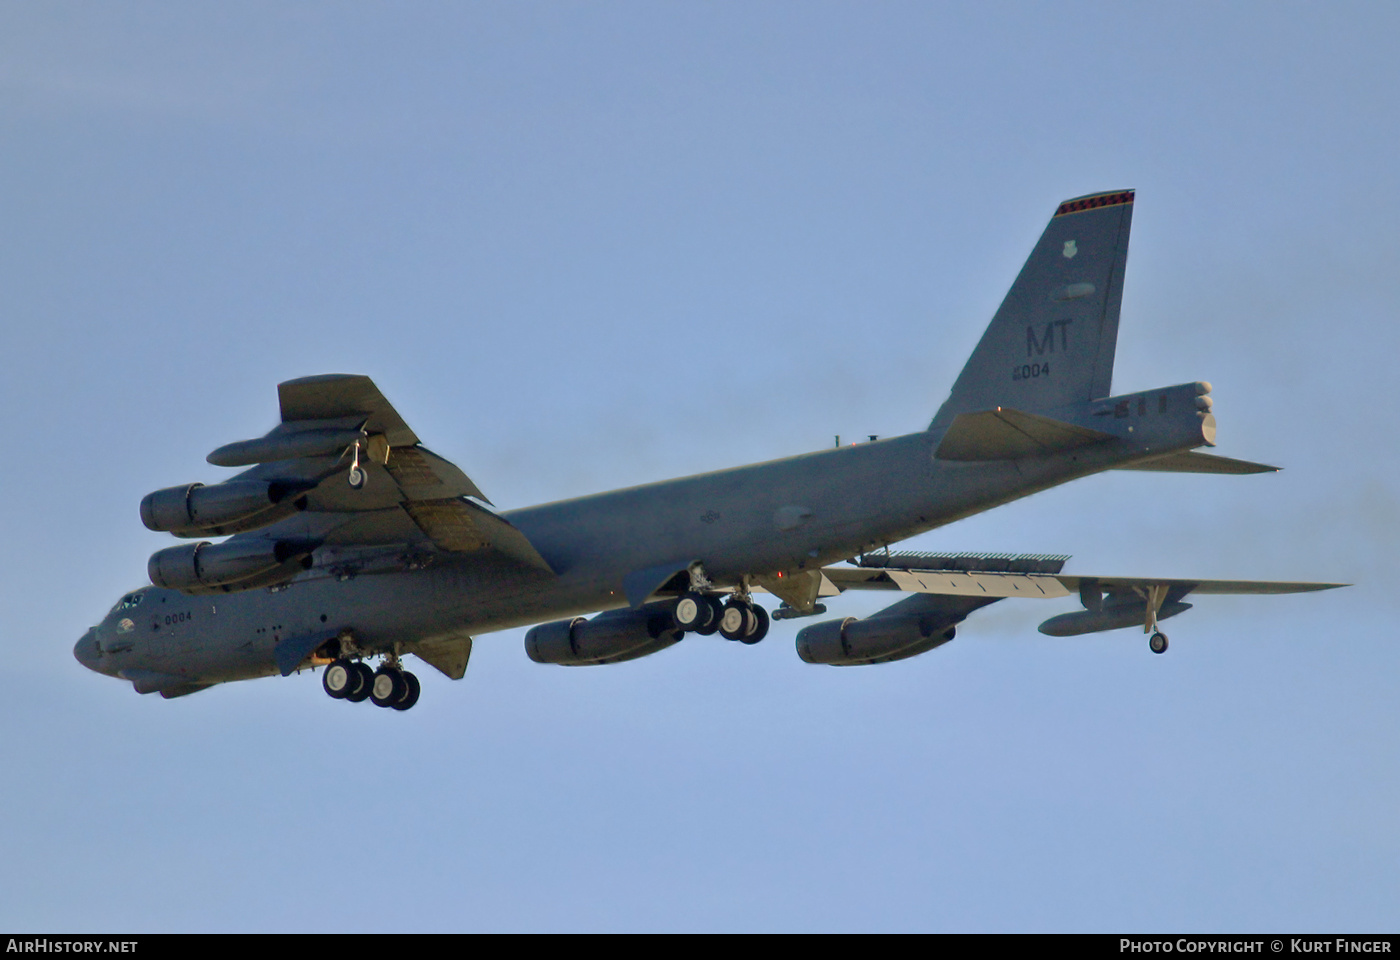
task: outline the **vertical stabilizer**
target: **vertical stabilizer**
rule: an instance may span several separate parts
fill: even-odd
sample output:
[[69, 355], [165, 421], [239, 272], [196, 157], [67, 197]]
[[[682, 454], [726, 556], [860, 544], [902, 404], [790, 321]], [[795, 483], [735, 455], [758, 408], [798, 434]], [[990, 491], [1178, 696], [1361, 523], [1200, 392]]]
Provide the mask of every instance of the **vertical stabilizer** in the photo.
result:
[[1027, 412], [1045, 411], [1110, 395], [1134, 191], [1127, 190], [1094, 194], [1064, 202], [1058, 208], [932, 423], [944, 427], [958, 414], [1007, 407]]

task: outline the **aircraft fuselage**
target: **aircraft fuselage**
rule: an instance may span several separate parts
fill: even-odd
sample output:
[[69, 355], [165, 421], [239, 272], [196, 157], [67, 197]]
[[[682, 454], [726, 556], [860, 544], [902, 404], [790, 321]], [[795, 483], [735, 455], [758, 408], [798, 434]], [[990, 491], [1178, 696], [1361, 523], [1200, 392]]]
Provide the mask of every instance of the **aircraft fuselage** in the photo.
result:
[[622, 582], [631, 573], [674, 562], [699, 561], [715, 587], [733, 586], [749, 575], [808, 570], [866, 552], [1076, 478], [1197, 447], [1208, 441], [1201, 412], [1187, 404], [1179, 387], [1085, 404], [1065, 416], [1114, 438], [1063, 452], [998, 460], [964, 461], [936, 458], [944, 428], [502, 513], [546, 559], [556, 576], [502, 559], [439, 560], [420, 569], [392, 568], [369, 572], [317, 571], [281, 587], [196, 596], [153, 586], [134, 592], [135, 605], [115, 609], [77, 644], [75, 656], [96, 671], [133, 680], [178, 677], [193, 683], [213, 683], [276, 674], [276, 646], [291, 637], [350, 630], [364, 648], [387, 650], [450, 633], [478, 634], [629, 605]]

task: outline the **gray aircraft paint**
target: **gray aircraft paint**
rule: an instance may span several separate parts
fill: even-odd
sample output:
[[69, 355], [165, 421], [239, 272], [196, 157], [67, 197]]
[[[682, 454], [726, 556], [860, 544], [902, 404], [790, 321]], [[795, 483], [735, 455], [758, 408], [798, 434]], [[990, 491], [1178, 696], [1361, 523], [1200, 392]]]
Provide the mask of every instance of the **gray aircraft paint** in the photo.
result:
[[[273, 587], [197, 595], [156, 587], [142, 588], [138, 607], [114, 610], [74, 647], [78, 660], [98, 672], [126, 678], [140, 691], [179, 695], [216, 683], [267, 675], [285, 672], [324, 639], [351, 633], [361, 652], [415, 652], [416, 645], [639, 604], [671, 574], [697, 562], [715, 589], [742, 587], [749, 578], [797, 576], [1076, 478], [1114, 468], [1152, 468], [1154, 459], [1175, 464], [1169, 468], [1221, 472], [1219, 466], [1182, 466], [1181, 454], [1214, 441], [1214, 420], [1203, 383], [1108, 398], [1133, 200], [1131, 191], [1114, 191], [1062, 203], [930, 426], [920, 433], [505, 512], [507, 527], [464, 497], [485, 498], [462, 473], [429, 453], [447, 492], [485, 524], [497, 523], [496, 547], [482, 552], [424, 551], [412, 544], [396, 550], [381, 531], [405, 526], [398, 494], [405, 480], [364, 453], [368, 482], [358, 491], [346, 484], [344, 459], [326, 451], [361, 429], [365, 418], [316, 419], [317, 390], [351, 389], [379, 396], [367, 378], [312, 378], [283, 385], [285, 423], [264, 439], [226, 444], [210, 460], [243, 466], [284, 447], [296, 458], [258, 464], [238, 477], [315, 483], [312, 508], [240, 537], [291, 537], [324, 542], [311, 569]], [[403, 420], [386, 403], [382, 429], [388, 444], [421, 450]], [[930, 611], [930, 601], [915, 597], [890, 609], [892, 622], [905, 611]], [[982, 604], [958, 601], [954, 623]], [[289, 397], [306, 408], [291, 419]], [[914, 653], [943, 642], [935, 636]]]

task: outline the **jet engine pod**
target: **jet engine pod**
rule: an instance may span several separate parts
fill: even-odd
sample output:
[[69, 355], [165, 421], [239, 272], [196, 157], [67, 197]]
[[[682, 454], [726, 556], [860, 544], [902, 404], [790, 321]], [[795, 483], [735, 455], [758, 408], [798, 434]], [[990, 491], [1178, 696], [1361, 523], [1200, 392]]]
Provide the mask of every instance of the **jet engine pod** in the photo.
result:
[[299, 569], [309, 567], [310, 556], [318, 544], [310, 541], [232, 540], [216, 544], [205, 541], [165, 549], [153, 554], [148, 563], [148, 573], [152, 582], [161, 587], [189, 592], [204, 592], [212, 588], [243, 588], [263, 584], [265, 574], [286, 571], [287, 578]]
[[659, 603], [638, 608], [605, 612], [591, 619], [577, 618], [538, 625], [526, 633], [525, 643], [527, 654], [534, 662], [567, 665], [586, 665], [619, 662], [651, 654], [677, 642], [682, 634], [674, 628], [669, 603]]
[[148, 529], [158, 532], [169, 532], [179, 536], [220, 536], [266, 526], [290, 514], [305, 503], [297, 496], [315, 485], [302, 482], [273, 482], [257, 480], [234, 480], [209, 486], [197, 483], [168, 488], [148, 494], [142, 501], [140, 510], [143, 523]]
[[929, 632], [924, 618], [916, 616], [888, 617], [877, 616], [861, 620], [849, 618], [815, 624], [800, 631], [796, 639], [797, 653], [807, 663], [835, 665], [863, 665], [907, 658], [925, 652], [954, 638], [955, 630], [950, 626], [938, 632]]

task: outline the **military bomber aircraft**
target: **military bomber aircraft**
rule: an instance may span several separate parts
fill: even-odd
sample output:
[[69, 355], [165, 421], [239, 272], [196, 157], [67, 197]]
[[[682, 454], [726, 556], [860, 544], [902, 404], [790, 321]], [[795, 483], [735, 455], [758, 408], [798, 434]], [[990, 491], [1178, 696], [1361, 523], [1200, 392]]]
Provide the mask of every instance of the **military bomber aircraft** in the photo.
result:
[[206, 458], [213, 466], [248, 469], [220, 483], [175, 486], [146, 495], [139, 511], [146, 527], [192, 541], [156, 552], [148, 563], [151, 584], [129, 593], [74, 646], [82, 665], [131, 683], [137, 692], [179, 697], [222, 683], [320, 667], [328, 695], [405, 711], [419, 699], [420, 683], [402, 662], [411, 653], [455, 680], [464, 677], [475, 635], [533, 624], [524, 644], [534, 662], [568, 665], [608, 664], [654, 654], [692, 633], [757, 644], [769, 632], [770, 616], [754, 595], [766, 592], [781, 601], [774, 619], [824, 614], [824, 600], [851, 589], [879, 589], [910, 594], [868, 618], [819, 621], [797, 633], [797, 653], [808, 663], [845, 666], [900, 661], [947, 643], [969, 613], [1001, 599], [1079, 596], [1083, 609], [1046, 619], [1040, 631], [1058, 637], [1141, 625], [1157, 654], [1168, 648], [1158, 622], [1186, 610], [1192, 593], [1284, 593], [1324, 589], [1341, 584], [1156, 579], [1064, 575], [1064, 556], [890, 553], [890, 544], [1076, 478], [1113, 469], [1248, 475], [1277, 469], [1198, 451], [1215, 443], [1210, 385], [1199, 381], [1114, 397], [1111, 384], [1134, 192], [1123, 189], [1062, 202], [929, 427], [918, 433], [500, 513], [460, 468], [428, 450], [367, 376], [318, 375], [279, 384], [281, 422], [263, 437], [221, 446]]

